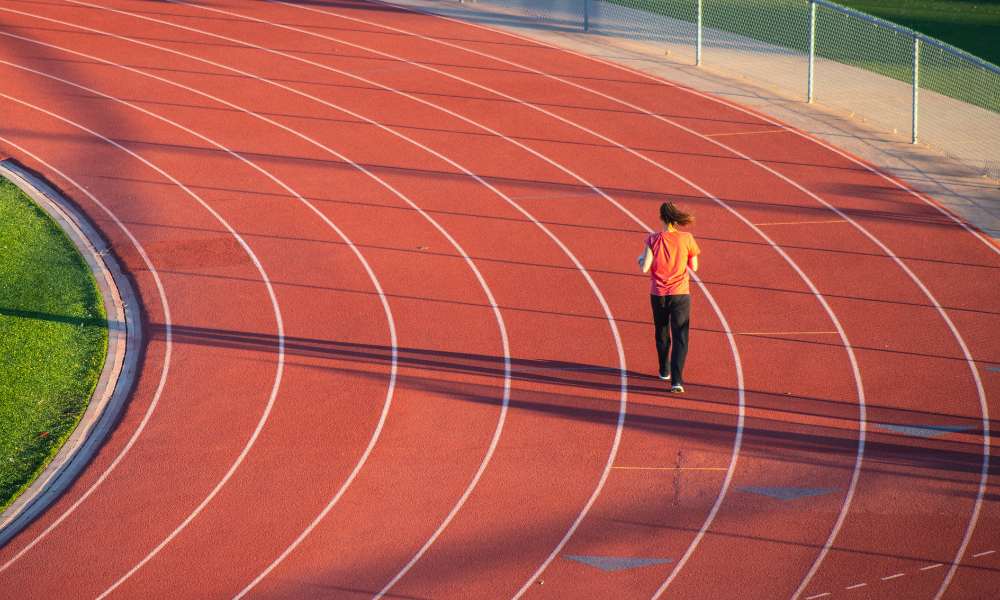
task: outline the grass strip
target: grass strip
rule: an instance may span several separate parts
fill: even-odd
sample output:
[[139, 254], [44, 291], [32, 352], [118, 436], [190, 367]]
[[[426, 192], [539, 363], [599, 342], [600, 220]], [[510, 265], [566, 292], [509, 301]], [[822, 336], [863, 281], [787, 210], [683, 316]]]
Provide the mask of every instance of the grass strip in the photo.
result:
[[939, 40], [969, 53], [995, 65], [1000, 65], [1000, 0], [980, 0], [976, 1], [952, 0], [838, 0], [837, 4], [878, 17]]
[[103, 367], [108, 341], [106, 317], [96, 280], [84, 259], [69, 238], [47, 214], [10, 181], [0, 177], [0, 510], [4, 509], [35, 480], [73, 431], [87, 407]]

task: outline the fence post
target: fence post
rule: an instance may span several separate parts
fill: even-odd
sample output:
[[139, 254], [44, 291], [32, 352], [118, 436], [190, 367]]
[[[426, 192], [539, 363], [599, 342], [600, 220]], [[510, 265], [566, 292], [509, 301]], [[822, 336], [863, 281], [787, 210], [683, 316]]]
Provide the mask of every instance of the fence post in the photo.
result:
[[589, 0], [583, 0], [584, 10], [584, 31], [589, 31]]
[[695, 66], [700, 66], [702, 59], [702, 12], [703, 14], [702, 0], [697, 0], [696, 5], [696, 59]]
[[914, 34], [913, 61], [913, 81], [912, 114], [912, 144], [918, 144], [918, 107], [919, 73], [919, 37]]
[[808, 49], [809, 55], [808, 70], [807, 93], [807, 103], [813, 103], [814, 97], [814, 80], [815, 46], [815, 27], [816, 5], [814, 1], [809, 0], [809, 34]]

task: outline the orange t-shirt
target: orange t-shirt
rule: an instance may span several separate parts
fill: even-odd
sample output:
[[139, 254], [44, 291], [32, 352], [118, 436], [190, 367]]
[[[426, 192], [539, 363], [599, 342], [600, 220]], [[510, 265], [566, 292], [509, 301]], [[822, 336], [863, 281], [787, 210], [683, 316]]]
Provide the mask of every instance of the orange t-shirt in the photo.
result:
[[689, 257], [700, 255], [700, 250], [691, 234], [684, 232], [674, 232], [667, 231], [652, 234], [646, 238], [645, 243], [651, 250], [654, 257], [650, 271], [651, 275], [651, 284], [650, 295], [659, 296], [689, 294], [689, 277], [687, 269]]

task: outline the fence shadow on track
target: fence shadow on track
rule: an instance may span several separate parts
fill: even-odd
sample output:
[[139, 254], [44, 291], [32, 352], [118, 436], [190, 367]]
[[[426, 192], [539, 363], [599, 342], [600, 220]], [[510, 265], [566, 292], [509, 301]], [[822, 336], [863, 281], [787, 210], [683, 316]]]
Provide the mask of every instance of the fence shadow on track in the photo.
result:
[[[936, 354], [913, 352], [853, 344], [852, 348], [861, 351], [869, 351], [877, 353], [942, 359], [952, 361], [957, 365], [967, 365], [966, 359], [958, 354], [951, 356]], [[877, 304], [886, 304], [919, 308], [933, 308], [930, 303], [913, 303], [901, 301], [825, 294], [824, 298], [831, 299], [860, 300]], [[709, 286], [730, 287], [814, 296], [811, 291], [772, 288], [768, 287], [739, 285], [703, 280]], [[841, 341], [828, 341], [761, 335], [754, 335], [758, 339], [771, 339], [820, 346], [840, 348], [844, 345]], [[527, 312], [567, 316], [579, 319], [590, 319], [602, 322], [607, 321], [604, 315], [590, 315], [570, 313], [555, 313], [533, 309], [499, 306], [504, 311]], [[294, 287], [355, 294], [374, 295], [376, 292], [353, 289], [335, 288], [299, 284], [286, 284], [275, 280], [273, 284], [279, 287], [289, 285]], [[461, 303], [451, 300], [386, 294], [386, 298], [450, 304], [460, 304], [488, 308], [487, 304], [472, 302]], [[256, 280], [200, 273], [181, 272], [162, 270], [160, 272], [186, 276], [213, 277], [260, 283]], [[951, 312], [969, 312], [994, 315], [1000, 313], [944, 306], [944, 310]], [[616, 323], [628, 323], [652, 326], [652, 322], [646, 320], [638, 321], [616, 317]], [[726, 331], [692, 326], [691, 331], [708, 333], [725, 334]], [[493, 259], [483, 259], [473, 257], [475, 261], [512, 263]], [[1000, 367], [1000, 363], [994, 363], [979, 361], [980, 365]], [[616, 275], [621, 273], [596, 270], [589, 270], [590, 273], [604, 273]], [[572, 267], [550, 267], [571, 270], [576, 270]], [[633, 275], [645, 279], [647, 275]], [[399, 250], [403, 252], [417, 252], [419, 251]], [[528, 265], [532, 266], [550, 266], [546, 265]], [[368, 246], [357, 246], [364, 249]]]
[[[620, 379], [618, 368], [562, 361], [515, 359], [511, 361], [512, 381], [511, 408], [613, 426], [617, 422]], [[715, 439], [721, 448], [731, 446], [736, 424], [719, 422], [732, 419], [733, 403], [698, 398], [699, 387], [712, 396], [731, 396], [735, 403], [736, 389], [690, 383], [684, 401], [705, 402], [705, 410], [680, 409], [656, 404], [655, 398], [672, 398], [668, 388], [652, 375], [628, 371], [629, 391], [634, 406], [627, 416], [625, 427], [673, 436]], [[454, 373], [491, 378], [497, 383], [480, 387], [483, 391], [471, 396], [464, 382], [454, 398], [466, 401], [500, 405], [504, 372], [503, 357], [398, 347], [399, 386], [452, 396], [443, 373]], [[976, 441], [927, 441], [870, 429], [867, 454], [890, 464], [906, 464], [939, 472], [944, 479], [950, 474], [979, 474], [982, 466], [982, 445]], [[745, 454], [772, 447], [795, 448], [842, 459], [857, 453], [857, 431], [851, 424], [825, 435], [795, 433], [779, 420], [755, 417], [746, 426]], [[298, 337], [285, 337], [285, 357], [312, 357], [349, 364], [384, 365], [387, 380], [392, 348], [384, 345], [371, 345]], [[278, 341], [275, 335], [174, 325], [172, 331], [174, 344], [194, 344], [253, 352], [277, 353]], [[780, 395], [752, 389], [746, 389], [747, 408], [765, 407], [770, 409], [775, 398], [788, 407], [789, 422], [804, 418], [832, 418], [841, 420], [857, 408], [854, 403], [812, 397]], [[914, 415], [941, 417], [957, 423], [956, 416], [925, 410], [892, 409], [906, 422]], [[361, 377], [374, 378], [370, 370], [331, 365], [329, 369]], [[807, 402], [829, 407], [829, 413], [796, 410], [792, 404]], [[162, 339], [166, 331], [162, 324], [151, 323], [149, 339]], [[979, 438], [982, 421], [968, 417], [969, 434]], [[881, 433], [907, 442], [875, 439], [871, 433]], [[1000, 430], [1000, 420], [991, 420], [991, 430]], [[993, 464], [990, 472], [1000, 476], [1000, 465]], [[606, 400], [585, 392], [606, 392]], [[328, 368], [312, 364], [306, 368]]]
[[[848, 197], [879, 198], [897, 205], [899, 210], [841, 209], [846, 216], [865, 224], [875, 221], [913, 224], [943, 232], [964, 232], [962, 226], [938, 212], [921, 204], [913, 204], [911, 194], [891, 187], [860, 186], [845, 184], [826, 184], [827, 189], [817, 191], [842, 195]], [[466, 180], [468, 176], [461, 173], [383, 164], [358, 163], [372, 173], [390, 178], [401, 177], [427, 181], [427, 190], [444, 180]], [[799, 206], [739, 199], [720, 196], [721, 200], [737, 210], [746, 207], [762, 210], [772, 210], [784, 220], [801, 217], [805, 220], [821, 215], [828, 217], [834, 213], [819, 204]], [[691, 203], [706, 203], [711, 201], [703, 196], [690, 194], [666, 194], [648, 189], [601, 187], [602, 191], [618, 201], [650, 201], [652, 207], [664, 200]], [[342, 169], [354, 175], [356, 166], [337, 161], [267, 153], [242, 152], [241, 155], [264, 166], [308, 163], [315, 163], [333, 170]], [[595, 193], [588, 187], [535, 179], [489, 176], [485, 176], [483, 180], [509, 190], [535, 189], [539, 186], [564, 189], [570, 194], [589, 195]], [[156, 147], [182, 153], [225, 154], [220, 150], [180, 144], [157, 143]], [[259, 190], [191, 187], [195, 189], [206, 189], [244, 195], [260, 194]], [[439, 211], [427, 211], [433, 214], [453, 214], [488, 219], [496, 217], [466, 213], [443, 213]], [[704, 154], [657, 150], [658, 152], [696, 157], [709, 157]], [[344, 201], [325, 198], [306, 197], [310, 201], [324, 203]], [[626, 230], [611, 228], [612, 230], [643, 234], [638, 228]], [[810, 248], [827, 252], [850, 253], [850, 251]], [[572, 227], [581, 227], [577, 224], [544, 222]], [[168, 183], [146, 181], [139, 177], [134, 183]], [[802, 163], [785, 163], [800, 166], [812, 166]], [[719, 241], [735, 241], [716, 238]], [[699, 238], [712, 239], [703, 235]]]

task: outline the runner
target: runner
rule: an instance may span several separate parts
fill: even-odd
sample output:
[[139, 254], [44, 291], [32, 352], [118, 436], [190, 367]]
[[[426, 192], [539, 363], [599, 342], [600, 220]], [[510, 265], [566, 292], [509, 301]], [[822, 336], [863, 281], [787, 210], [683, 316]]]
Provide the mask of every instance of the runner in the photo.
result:
[[[684, 392], [682, 372], [687, 354], [690, 306], [689, 277], [688, 270], [697, 271], [700, 250], [691, 234], [677, 231], [677, 226], [686, 226], [694, 223], [694, 215], [680, 211], [673, 203], [663, 203], [660, 208], [660, 219], [662, 223], [662, 232], [649, 235], [645, 240], [644, 253], [637, 258], [643, 273], [651, 272], [651, 303], [653, 312], [660, 379], [673, 381], [671, 392], [680, 393]], [[670, 359], [669, 372], [667, 368], [668, 355]], [[671, 341], [674, 349], [671, 355]]]

